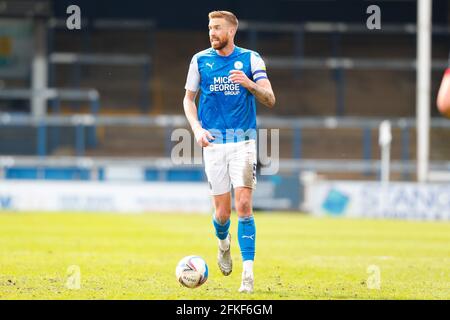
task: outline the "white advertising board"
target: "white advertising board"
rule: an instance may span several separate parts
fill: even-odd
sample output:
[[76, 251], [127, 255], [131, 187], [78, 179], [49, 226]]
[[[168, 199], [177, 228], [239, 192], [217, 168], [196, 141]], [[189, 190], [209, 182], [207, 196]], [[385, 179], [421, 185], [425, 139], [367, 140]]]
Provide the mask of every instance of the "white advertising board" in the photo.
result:
[[2, 181], [0, 185], [0, 210], [25, 211], [89, 211], [135, 213], [156, 211], [157, 212], [195, 212], [208, 213], [212, 212], [211, 202], [207, 183], [174, 183], [156, 182], [152, 183], [76, 182], [34, 181]]
[[362, 217], [375, 218], [393, 218], [427, 220], [450, 220], [450, 184], [427, 184], [396, 182], [385, 184], [378, 182], [336, 181], [317, 181], [309, 183], [305, 186], [305, 201], [302, 207], [313, 214], [321, 216], [327, 215], [332, 216]]

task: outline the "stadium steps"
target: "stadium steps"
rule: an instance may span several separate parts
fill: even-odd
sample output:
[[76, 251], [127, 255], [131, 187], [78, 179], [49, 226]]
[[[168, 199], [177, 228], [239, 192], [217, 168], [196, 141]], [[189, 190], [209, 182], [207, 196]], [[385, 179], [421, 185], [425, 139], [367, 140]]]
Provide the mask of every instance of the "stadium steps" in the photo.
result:
[[449, 161], [450, 157], [450, 150], [449, 146], [450, 138], [450, 130], [440, 129], [434, 129], [430, 134], [430, 159], [438, 161]]
[[32, 155], [36, 154], [37, 150], [36, 128], [30, 127], [0, 127], [0, 155]]
[[[110, 110], [128, 108], [136, 113], [140, 113], [141, 93], [143, 74], [142, 68], [138, 66], [104, 66], [82, 65], [80, 69], [80, 87], [85, 88], [95, 88], [100, 92], [102, 106]], [[117, 30], [109, 31], [94, 30], [91, 34], [90, 40], [87, 42], [83, 40], [83, 35], [66, 32], [57, 31], [55, 37], [55, 42], [54, 51], [59, 52], [129, 54], [144, 54], [151, 55], [149, 48], [149, 34], [144, 31], [138, 31], [134, 30], [130, 32]], [[56, 86], [61, 87], [74, 86], [76, 77], [73, 72], [73, 66], [65, 65], [55, 65], [56, 82]], [[152, 80], [147, 84], [150, 93], [152, 89]], [[150, 106], [152, 105], [151, 94], [149, 94]]]
[[[346, 114], [356, 116], [414, 116], [415, 112], [415, 76], [414, 72], [378, 71], [346, 71]], [[184, 85], [189, 62], [193, 54], [209, 46], [206, 32], [180, 31], [159, 31], [155, 33], [156, 49], [152, 56], [154, 62], [153, 73], [154, 77], [149, 87], [158, 98], [156, 111], [168, 114], [179, 114], [182, 110], [181, 102], [184, 92]], [[259, 112], [280, 115], [336, 115], [336, 101], [334, 72], [325, 70], [303, 70], [300, 74], [290, 70], [276, 70], [269, 67], [269, 73], [277, 98], [277, 107], [272, 110], [260, 107]], [[83, 80], [83, 86], [98, 88], [102, 96], [103, 105], [117, 108], [139, 104], [140, 72], [136, 67], [85, 67], [83, 75], [88, 77]], [[409, 37], [352, 35], [343, 37], [340, 55], [346, 57], [415, 58], [415, 40]], [[148, 46], [148, 34], [141, 32], [132, 33], [120, 31], [108, 32], [97, 31], [92, 34], [90, 52], [133, 53], [150, 54]], [[294, 50], [293, 35], [268, 35], [260, 34], [257, 50], [264, 56], [292, 57]], [[308, 34], [304, 45], [305, 57], [328, 57], [332, 55], [331, 39], [330, 35]], [[56, 50], [81, 52], [84, 46], [81, 35], [75, 36], [70, 33], [57, 33]], [[238, 33], [237, 43], [246, 48], [249, 44], [247, 33]], [[60, 75], [61, 83], [70, 84], [70, 67], [60, 67], [68, 70]], [[433, 78], [434, 93], [442, 74], [434, 72]], [[126, 46], [117, 45], [127, 38]], [[177, 50], [173, 50], [173, 43], [177, 43]], [[383, 99], [373, 99], [373, 97], [383, 97]]]
[[[353, 116], [415, 116], [415, 74], [410, 72], [370, 71], [346, 71], [347, 90], [345, 94], [346, 114]], [[206, 32], [157, 31], [155, 35], [156, 44], [153, 73], [154, 77], [151, 84], [153, 102], [157, 107], [151, 111], [167, 114], [183, 114], [182, 101], [184, 93], [184, 85], [189, 62], [193, 54], [209, 46]], [[277, 106], [271, 110], [259, 104], [258, 115], [301, 116], [333, 116], [336, 111], [336, 90], [333, 72], [324, 70], [304, 70], [299, 74], [291, 70], [276, 70], [268, 68], [277, 99]], [[85, 67], [83, 69], [82, 87], [99, 88], [102, 100], [101, 114], [120, 114], [139, 113], [140, 71], [133, 67]], [[332, 131], [319, 129], [310, 133], [304, 129], [302, 155], [306, 158], [362, 158], [362, 130]], [[139, 155], [164, 155], [164, 134], [150, 138], [146, 131], [128, 127], [127, 130], [110, 128], [99, 129], [99, 147], [95, 150], [88, 150], [89, 154], [120, 155], [127, 153]], [[383, 36], [379, 43], [356, 35], [351, 40], [344, 38], [341, 55], [349, 57], [415, 57], [415, 41]], [[91, 38], [91, 52], [136, 53], [149, 55], [148, 38], [145, 32], [131, 36], [126, 32], [97, 32]], [[292, 56], [294, 48], [292, 35], [269, 35], [260, 37], [258, 51], [265, 56]], [[305, 44], [305, 56], [331, 56], [331, 43], [329, 35], [308, 35]], [[83, 47], [80, 35], [75, 41], [72, 33], [58, 34], [56, 50], [80, 52]], [[438, 134], [438, 140], [432, 139], [432, 157], [449, 158], [447, 133]], [[284, 133], [282, 137], [281, 156], [292, 157], [292, 133]], [[61, 66], [57, 84], [63, 86], [70, 85], [71, 78], [70, 67]], [[400, 133], [394, 133], [392, 158], [401, 159]], [[380, 158], [376, 129], [372, 134], [372, 158]], [[415, 158], [415, 132], [410, 131], [411, 144], [409, 152], [411, 158]], [[246, 33], [238, 34], [238, 45], [248, 47], [248, 41]], [[442, 74], [433, 73], [433, 92], [437, 91], [436, 85]], [[125, 47], [116, 45], [123, 39], [128, 39]], [[65, 112], [70, 112], [70, 104], [66, 104]], [[173, 50], [173, 43], [177, 43], [177, 50]], [[389, 46], [379, 44], [388, 42]]]
[[121, 156], [125, 157], [142, 156], [165, 156], [165, 133], [164, 129], [156, 128], [134, 127], [105, 127], [103, 128], [99, 128], [99, 140], [98, 147], [87, 151], [87, 155], [92, 156]]

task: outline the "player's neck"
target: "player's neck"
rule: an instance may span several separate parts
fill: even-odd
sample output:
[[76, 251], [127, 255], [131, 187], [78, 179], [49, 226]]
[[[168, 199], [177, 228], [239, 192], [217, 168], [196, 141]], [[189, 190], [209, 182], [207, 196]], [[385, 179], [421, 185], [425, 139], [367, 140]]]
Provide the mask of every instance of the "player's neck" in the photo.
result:
[[217, 54], [221, 56], [228, 56], [233, 53], [233, 52], [235, 48], [235, 44], [233, 43], [229, 43], [228, 45], [220, 50], [216, 50]]

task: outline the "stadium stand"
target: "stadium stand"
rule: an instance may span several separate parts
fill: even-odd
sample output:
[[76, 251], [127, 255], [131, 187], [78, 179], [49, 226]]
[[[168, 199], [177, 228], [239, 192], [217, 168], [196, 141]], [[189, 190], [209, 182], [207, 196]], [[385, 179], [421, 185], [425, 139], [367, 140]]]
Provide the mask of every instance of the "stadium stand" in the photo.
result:
[[[242, 21], [238, 44], [263, 52], [277, 97], [277, 106], [273, 111], [259, 106], [258, 115], [281, 117], [280, 158], [332, 160], [354, 159], [368, 162], [377, 160], [380, 156], [377, 141], [378, 123], [387, 115], [395, 123], [393, 131], [392, 159], [403, 163], [394, 179], [412, 179], [410, 165], [415, 153], [414, 127], [415, 83], [414, 67], [415, 50], [414, 27], [410, 25], [388, 25], [380, 32], [368, 35], [366, 29], [350, 23], [320, 23], [288, 24]], [[51, 100], [48, 111], [51, 116], [86, 114], [103, 116], [114, 115], [136, 115], [134, 122], [140, 117], [154, 119], [159, 115], [178, 115], [182, 113], [181, 102], [188, 63], [193, 53], [210, 45], [205, 33], [191, 30], [183, 31], [157, 30], [154, 21], [111, 19], [92, 19], [85, 21], [83, 30], [70, 33], [65, 30], [63, 20], [52, 19], [47, 23], [48, 33], [49, 83], [51, 87], [76, 89], [81, 94], [94, 87], [100, 98], [97, 105]], [[126, 123], [114, 123], [89, 121], [59, 123], [57, 119], [47, 128], [39, 124], [28, 127], [13, 127], [20, 124], [3, 119], [2, 135], [9, 138], [1, 141], [0, 150], [1, 155], [117, 157], [167, 157], [173, 144], [170, 140], [171, 125], [130, 125]], [[436, 25], [433, 32], [438, 40], [433, 48], [434, 60], [433, 84], [437, 87], [445, 61], [450, 28]], [[448, 138], [448, 125], [436, 119], [432, 123], [432, 160], [443, 163], [450, 155], [445, 143]], [[362, 170], [355, 169], [354, 179], [377, 178], [377, 172], [369, 167]], [[326, 170], [329, 177], [343, 176], [336, 161], [336, 172]], [[17, 87], [17, 81], [6, 79], [7, 88]], [[117, 39], [124, 39], [126, 46], [117, 46]], [[293, 118], [299, 119], [297, 124], [287, 121]], [[6, 91], [1, 93], [6, 97], [14, 93]], [[314, 123], [316, 117], [326, 124]], [[374, 96], [384, 96], [383, 100], [373, 99]], [[178, 43], [177, 50], [173, 50], [173, 43]], [[332, 123], [349, 123], [343, 126]], [[314, 122], [307, 126], [308, 119]]]

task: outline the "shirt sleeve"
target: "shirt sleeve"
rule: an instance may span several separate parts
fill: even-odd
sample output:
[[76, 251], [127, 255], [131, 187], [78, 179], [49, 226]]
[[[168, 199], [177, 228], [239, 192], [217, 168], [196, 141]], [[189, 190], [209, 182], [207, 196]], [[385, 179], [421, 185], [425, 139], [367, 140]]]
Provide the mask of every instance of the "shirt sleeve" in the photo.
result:
[[200, 84], [200, 74], [199, 74], [197, 58], [198, 57], [194, 56], [191, 61], [189, 68], [186, 82], [185, 87], [186, 90], [191, 90], [189, 91], [197, 92], [199, 88]]
[[259, 54], [255, 52], [251, 52], [251, 70], [254, 82], [256, 82], [261, 79], [268, 79], [265, 63]]

